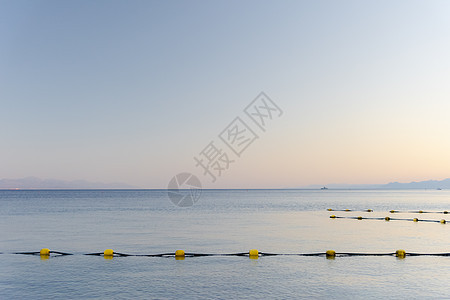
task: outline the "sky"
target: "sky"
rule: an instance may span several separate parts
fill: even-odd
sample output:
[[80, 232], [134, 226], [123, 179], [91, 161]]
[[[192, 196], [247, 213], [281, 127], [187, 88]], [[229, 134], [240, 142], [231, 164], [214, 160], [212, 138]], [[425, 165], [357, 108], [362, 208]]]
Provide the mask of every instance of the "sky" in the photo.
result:
[[[31, 177], [125, 183], [144, 188], [166, 188], [172, 177], [183, 172], [193, 173], [206, 188], [273, 188], [300, 187], [312, 184], [348, 183], [359, 184], [417, 181], [450, 178], [450, 1], [119, 1], [0, 1], [0, 178]], [[219, 136], [237, 116], [258, 137], [237, 157]], [[264, 132], [243, 111], [262, 91], [283, 111], [269, 118]], [[202, 157], [210, 142], [232, 162], [220, 174], [210, 166], [216, 181], [193, 159]]]

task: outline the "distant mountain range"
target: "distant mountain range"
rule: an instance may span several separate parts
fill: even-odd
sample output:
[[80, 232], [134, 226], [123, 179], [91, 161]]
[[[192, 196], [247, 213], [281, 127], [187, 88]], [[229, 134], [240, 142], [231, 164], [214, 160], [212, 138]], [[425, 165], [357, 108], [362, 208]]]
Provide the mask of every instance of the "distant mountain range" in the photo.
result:
[[391, 189], [439, 189], [437, 188], [446, 189], [450, 189], [450, 178], [445, 179], [440, 181], [436, 180], [432, 180], [406, 183], [392, 182], [382, 186], [382, 188]]
[[130, 185], [122, 183], [113, 183], [91, 182], [83, 180], [66, 181], [62, 180], [50, 179], [42, 179], [35, 177], [25, 177], [27, 178], [13, 179], [0, 179], [0, 189], [128, 189], [137, 188], [137, 187]]
[[[327, 188], [332, 189], [450, 189], [450, 178], [442, 180], [432, 180], [416, 182], [403, 183], [397, 182], [393, 182], [386, 184], [330, 184], [326, 185]], [[305, 188], [318, 189], [324, 186], [318, 185], [310, 185]]]
[[[123, 183], [113, 183], [93, 182], [82, 180], [67, 181], [54, 179], [42, 179], [35, 177], [25, 177], [27, 178], [13, 179], [0, 179], [0, 189], [139, 189], [139, 187]], [[416, 182], [403, 183], [397, 182], [393, 182], [386, 184], [328, 184], [324, 186], [330, 189], [450, 189], [450, 178], [442, 180], [432, 180]], [[310, 185], [302, 188], [315, 189], [322, 188], [324, 185]]]

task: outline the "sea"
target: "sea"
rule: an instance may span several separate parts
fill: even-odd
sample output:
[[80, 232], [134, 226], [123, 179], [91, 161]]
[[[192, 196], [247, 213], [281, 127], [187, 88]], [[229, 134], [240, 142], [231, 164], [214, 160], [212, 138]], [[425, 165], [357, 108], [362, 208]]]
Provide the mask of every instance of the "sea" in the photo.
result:
[[[450, 256], [423, 255], [400, 257], [389, 255], [402, 248], [407, 253], [431, 254], [450, 253], [450, 215], [442, 213], [450, 210], [450, 190], [334, 190], [203, 190], [197, 202], [191, 207], [178, 207], [171, 202], [165, 190], [0, 190], [0, 299], [325, 299], [450, 299]], [[217, 255], [176, 258], [172, 255], [158, 256], [122, 256], [84, 255], [91, 253], [102, 253], [106, 248], [118, 253], [134, 255], [173, 254], [177, 249], [190, 253]], [[22, 252], [38, 252], [43, 248], [73, 254], [42, 256], [38, 255], [16, 254]], [[281, 254], [251, 258], [246, 255], [218, 255], [223, 254], [246, 253], [252, 248], [262, 253]], [[323, 255], [307, 256], [298, 254], [324, 254], [328, 249], [337, 252], [336, 258]], [[387, 255], [342, 255], [338, 253], [383, 254]], [[347, 218], [329, 218], [333, 215]], [[387, 215], [391, 221], [383, 220]], [[449, 223], [441, 223], [442, 218]]]

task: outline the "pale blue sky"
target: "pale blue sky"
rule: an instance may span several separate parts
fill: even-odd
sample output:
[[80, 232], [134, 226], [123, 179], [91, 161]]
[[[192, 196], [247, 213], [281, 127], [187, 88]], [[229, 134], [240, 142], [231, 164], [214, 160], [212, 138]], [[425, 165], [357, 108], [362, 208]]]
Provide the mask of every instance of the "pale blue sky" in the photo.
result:
[[[207, 188], [288, 187], [333, 183], [378, 183], [447, 178], [450, 174], [450, 117], [450, 1], [0, 1], [0, 178], [14, 178], [32, 176], [69, 180], [78, 179], [109, 182], [118, 181], [149, 188], [165, 188], [173, 175], [183, 171], [195, 173]], [[285, 112], [214, 184], [195, 167], [194, 157], [227, 126], [260, 91], [265, 91]]]

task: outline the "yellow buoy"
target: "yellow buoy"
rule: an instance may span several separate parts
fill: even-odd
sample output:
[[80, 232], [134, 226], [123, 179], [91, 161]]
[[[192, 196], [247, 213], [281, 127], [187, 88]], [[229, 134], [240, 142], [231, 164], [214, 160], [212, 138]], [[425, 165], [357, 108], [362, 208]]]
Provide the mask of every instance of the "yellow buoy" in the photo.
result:
[[395, 210], [390, 210], [390, 213], [395, 213]]
[[418, 222], [420, 220], [418, 218], [414, 218], [413, 220], [414, 222]]
[[176, 250], [175, 255], [175, 257], [185, 257], [185, 251], [183, 250]]
[[419, 210], [418, 213], [423, 213], [423, 211], [421, 210]]
[[256, 259], [259, 255], [259, 253], [257, 249], [252, 249], [250, 250], [249, 251], [249, 257], [254, 259], [255, 257]]
[[114, 251], [111, 249], [106, 249], [104, 252], [104, 256], [107, 257], [112, 257], [114, 255]]
[[330, 218], [334, 218], [333, 219], [337, 217], [335, 215], [331, 215]]
[[448, 211], [445, 211], [442, 213], [447, 214], [448, 214]]
[[446, 220], [445, 219], [441, 219], [440, 222], [441, 224], [445, 224], [446, 222]]
[[43, 256], [49, 256], [50, 254], [50, 250], [48, 248], [44, 248], [40, 250], [40, 255]]
[[358, 220], [362, 220], [362, 217], [360, 216], [357, 217]]
[[48, 260], [50, 257], [50, 255], [40, 255], [40, 260]]
[[389, 221], [390, 219], [390, 217], [385, 217], [385, 221]]
[[368, 212], [374, 212], [372, 211], [374, 210], [370, 209], [365, 210]]
[[346, 212], [349, 212], [351, 210], [349, 209], [345, 209]]
[[327, 250], [326, 253], [326, 257], [329, 258], [334, 258], [336, 254], [334, 250]]
[[402, 249], [396, 251], [396, 256], [399, 258], [405, 258], [406, 254], [406, 251], [404, 250], [400, 250]]
[[330, 208], [328, 208], [327, 211], [332, 211], [332, 209]]

